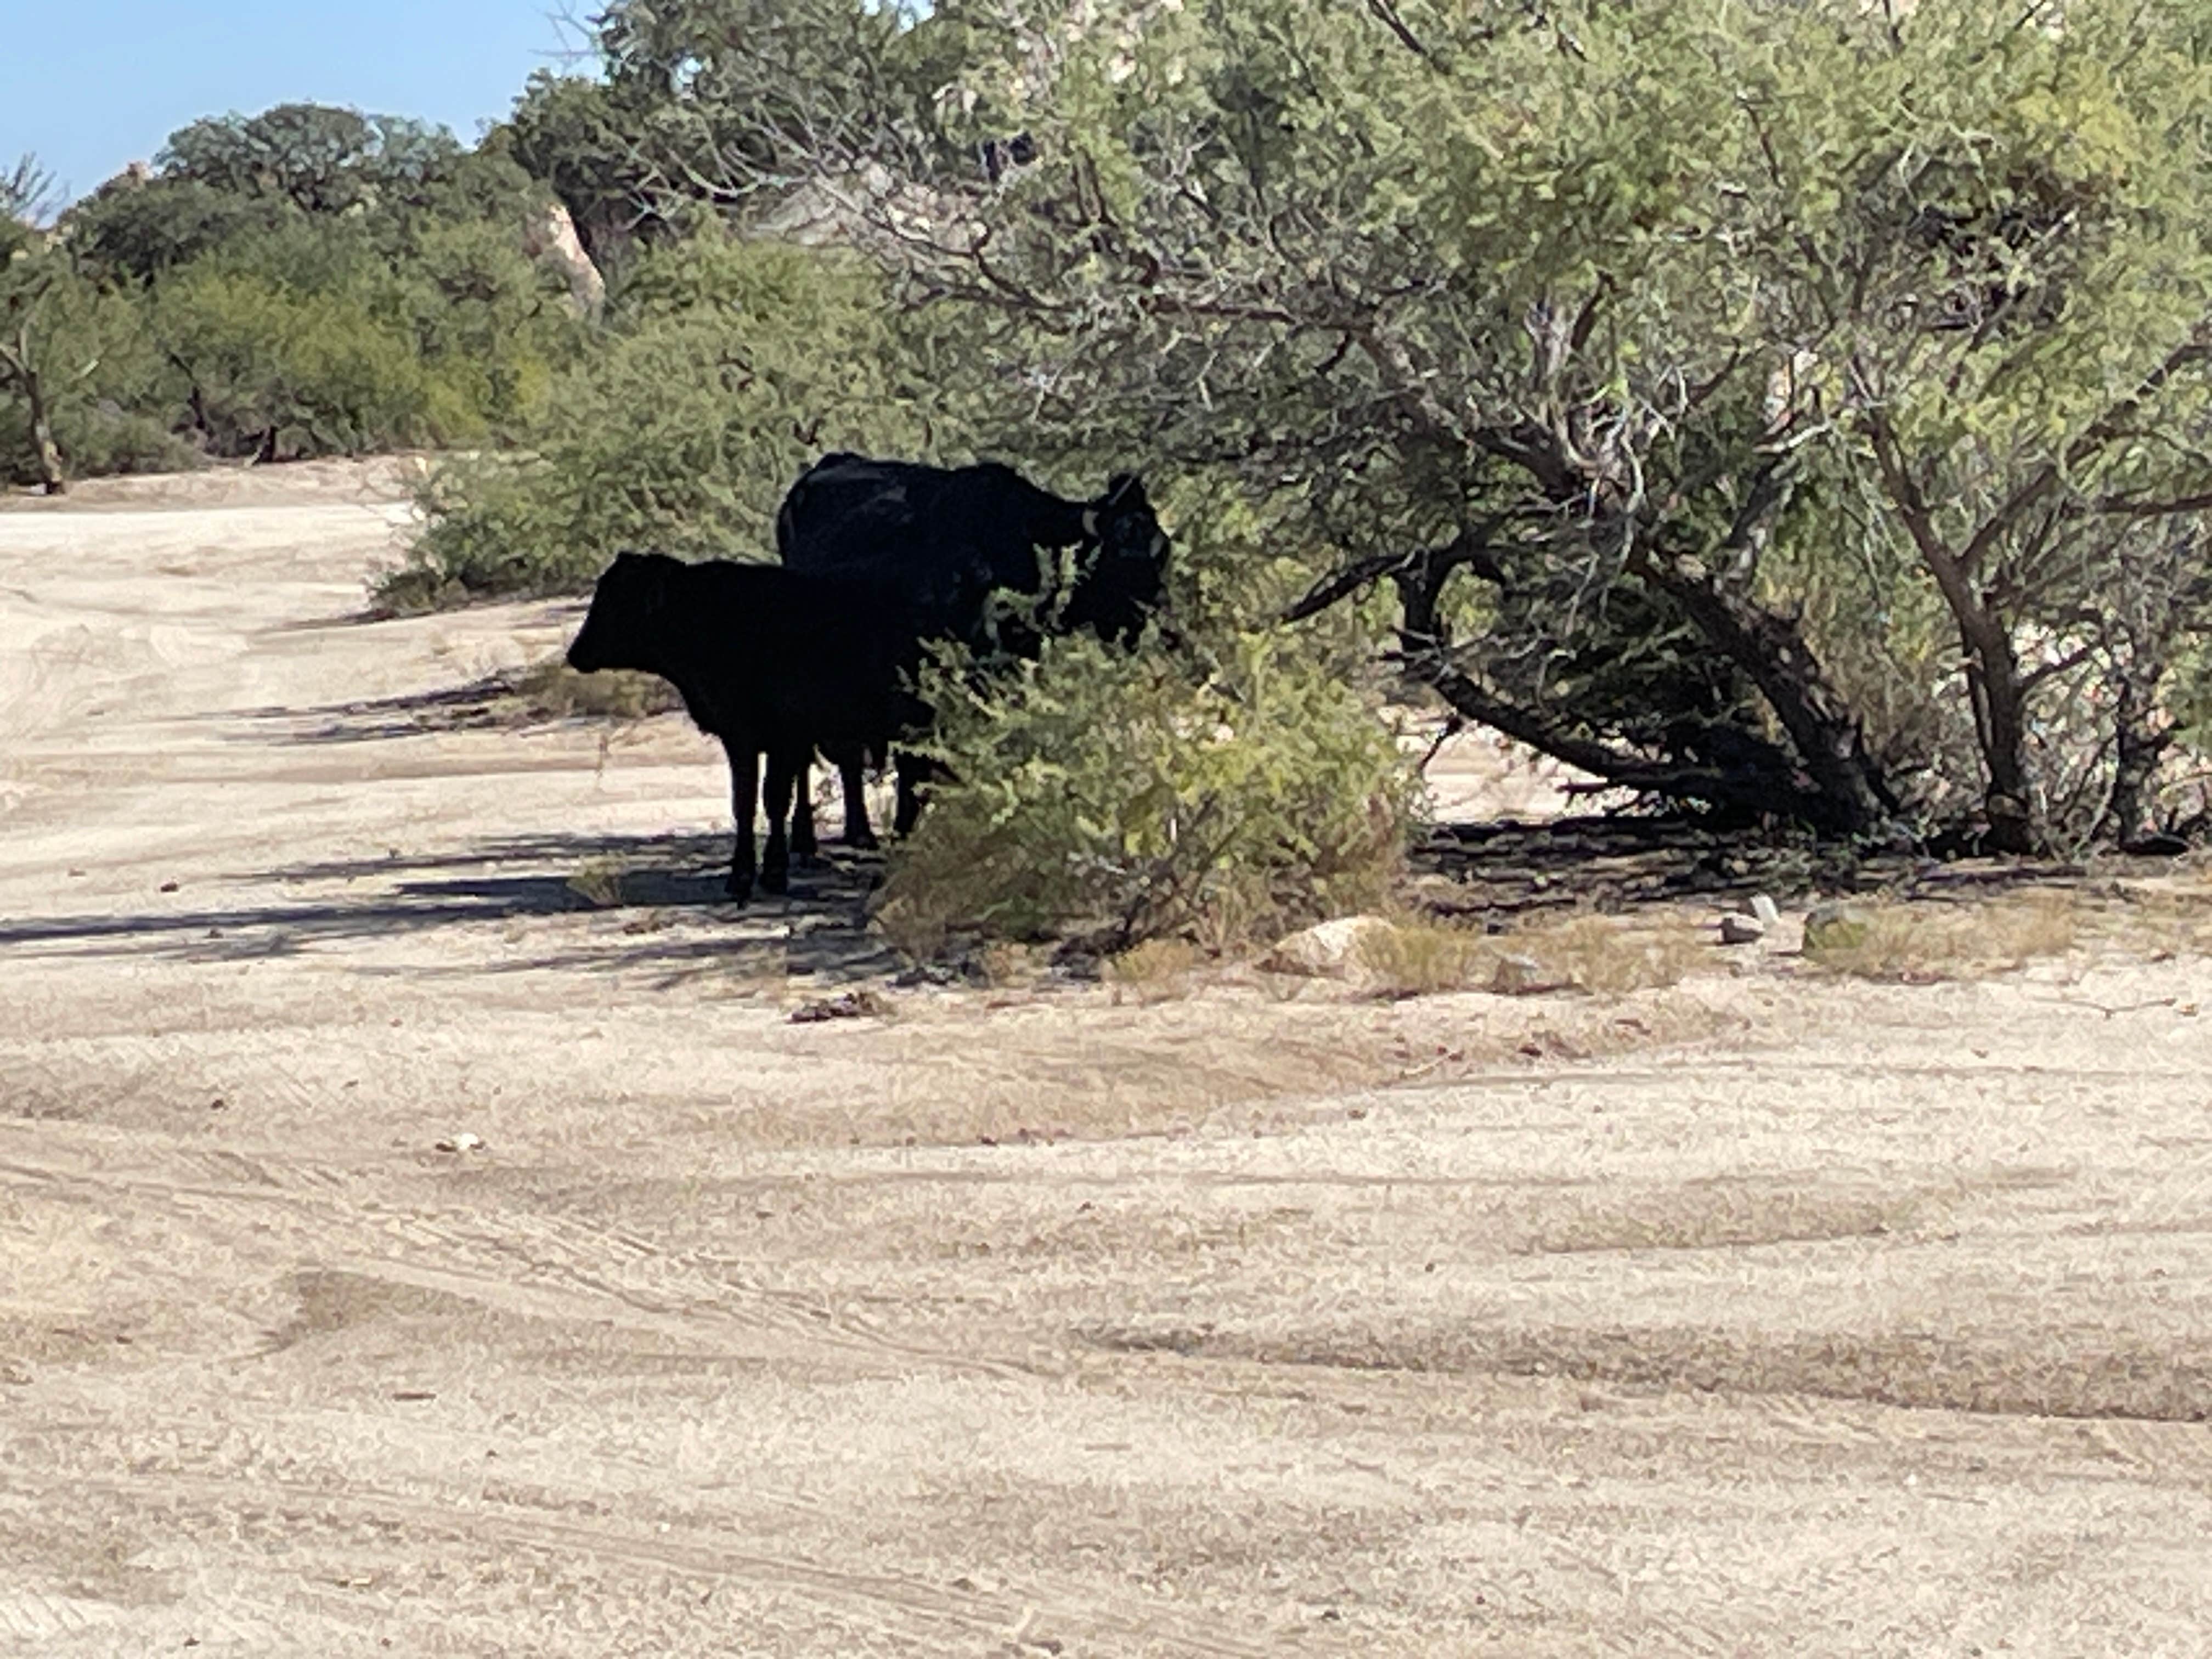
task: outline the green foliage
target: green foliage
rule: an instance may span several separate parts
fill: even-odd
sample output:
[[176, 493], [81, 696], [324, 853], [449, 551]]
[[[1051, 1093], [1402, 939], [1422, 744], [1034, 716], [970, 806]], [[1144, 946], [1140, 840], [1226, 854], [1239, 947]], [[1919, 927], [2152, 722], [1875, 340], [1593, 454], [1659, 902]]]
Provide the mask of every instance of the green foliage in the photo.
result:
[[585, 586], [619, 550], [647, 547], [690, 557], [773, 558], [775, 512], [792, 478], [827, 447], [908, 453], [923, 441], [923, 393], [911, 380], [872, 274], [850, 256], [708, 235], [641, 256], [613, 299], [611, 331], [553, 391], [526, 456], [447, 462], [430, 478], [423, 499], [428, 525], [407, 567], [385, 580], [382, 600], [401, 609], [497, 593], [562, 591]]
[[928, 671], [923, 686], [939, 721], [933, 754], [951, 771], [896, 859], [877, 911], [885, 931], [906, 949], [928, 953], [957, 930], [1018, 939], [1076, 931], [1115, 951], [1146, 939], [1179, 934], [1218, 948], [1304, 921], [1381, 903], [1400, 866], [1413, 796], [1413, 775], [1382, 719], [1341, 661], [1273, 632], [1227, 635], [1206, 671], [1158, 649], [1123, 655], [1083, 635], [1047, 641], [1042, 661], [981, 684], [950, 665]]
[[[544, 195], [501, 146], [469, 152], [442, 130], [410, 120], [306, 105], [198, 122], [171, 137], [156, 172], [116, 178], [63, 216], [56, 245], [35, 249], [41, 297], [27, 339], [59, 455], [74, 473], [186, 464], [197, 454], [283, 459], [423, 445], [475, 444], [509, 437], [537, 420], [580, 337], [560, 280], [539, 270], [522, 252], [524, 218]], [[23, 376], [0, 386], [0, 437], [11, 458], [26, 452], [30, 419]]]
[[246, 235], [273, 231], [293, 216], [282, 201], [238, 196], [194, 179], [141, 179], [127, 175], [108, 182], [70, 210], [66, 228], [84, 267], [113, 283], [151, 283], [168, 271]]
[[189, 463], [191, 451], [145, 409], [158, 401], [165, 366], [143, 307], [132, 295], [109, 291], [82, 277], [59, 249], [43, 246], [20, 252], [0, 269], [0, 479], [16, 485], [45, 483], [31, 413], [33, 380], [64, 477], [157, 470]]
[[[33, 338], [34, 359], [44, 367], [54, 435], [67, 471], [79, 477], [173, 469], [191, 463], [193, 451], [148, 409], [158, 404], [167, 368], [143, 305], [133, 295], [111, 291], [83, 279], [57, 258], [55, 278], [40, 303]], [[23, 412], [15, 400], [0, 398], [0, 454], [14, 459], [25, 453], [19, 437], [5, 435], [11, 422], [21, 422]]]
[[380, 317], [366, 295], [342, 289], [301, 290], [225, 260], [213, 260], [194, 264], [163, 287], [154, 301], [155, 326], [178, 368], [195, 428], [212, 452], [274, 459], [426, 443], [445, 435], [434, 426], [432, 386], [420, 355], [396, 321]]
[[308, 213], [340, 213], [404, 201], [423, 205], [460, 171], [466, 153], [447, 130], [410, 118], [368, 115], [352, 108], [287, 103], [255, 115], [204, 118], [171, 135], [156, 161], [165, 178], [202, 184], [226, 196], [284, 198]]
[[[840, 0], [811, 0], [847, 50], [824, 70], [742, 0], [617, 0], [604, 18], [629, 125], [664, 196], [748, 215], [791, 185], [835, 199], [843, 228], [930, 301], [952, 385], [982, 389], [977, 445], [1037, 461], [1113, 454], [1241, 495], [1271, 521], [1264, 568], [1206, 572], [1210, 586], [1259, 589], [1286, 557], [1344, 599], [1389, 583], [1421, 673], [1462, 708], [1634, 787], [1711, 800], [1717, 753], [1759, 757], [1747, 797], [1856, 830], [2002, 808], [2015, 845], [2047, 844], [2096, 816], [2118, 710], [2148, 708], [2178, 642], [2206, 621], [2179, 516], [2212, 489], [2212, 87], [2203, 8], [2179, 0], [2087, 0], [2056, 13], [1984, 0], [1546, 6], [1262, 0], [938, 5], [910, 27], [854, 24]], [[1003, 178], [978, 162], [982, 146], [1020, 130], [1039, 159]]]

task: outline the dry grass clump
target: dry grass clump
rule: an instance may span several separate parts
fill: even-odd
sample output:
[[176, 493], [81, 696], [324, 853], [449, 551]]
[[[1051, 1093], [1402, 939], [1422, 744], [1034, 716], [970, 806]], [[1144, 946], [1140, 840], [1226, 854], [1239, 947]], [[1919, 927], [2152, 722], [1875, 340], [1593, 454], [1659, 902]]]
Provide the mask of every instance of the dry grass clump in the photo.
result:
[[1407, 918], [1363, 933], [1358, 945], [1358, 963], [1368, 984], [1391, 996], [1419, 996], [1486, 986], [1499, 953], [1482, 933], [1419, 918]]
[[1125, 992], [1142, 1004], [1181, 993], [1206, 959], [1196, 945], [1181, 938], [1163, 938], [1147, 940], [1103, 961], [1101, 975], [1117, 997]]
[[598, 908], [610, 908], [620, 906], [623, 901], [624, 867], [617, 860], [604, 858], [589, 860], [568, 877], [564, 884], [572, 892]]
[[2212, 955], [2212, 886], [2197, 881], [2114, 884], [2105, 902], [2084, 907], [2081, 919], [2086, 938], [2117, 945], [2123, 949], [2148, 955], [2154, 960], [2179, 955]]
[[1681, 918], [1631, 919], [1586, 915], [1507, 936], [1511, 949], [1576, 988], [1595, 994], [1613, 994], [1674, 986], [1711, 956], [1703, 934]]
[[1704, 952], [1701, 939], [1686, 924], [1663, 920], [1644, 921], [1591, 915], [1491, 935], [1421, 918], [1403, 919], [1363, 934], [1358, 951], [1369, 986], [1389, 996], [1415, 996], [1466, 989], [1497, 989], [1515, 994], [1569, 989], [1609, 996], [1676, 984], [1692, 970]]
[[673, 687], [656, 676], [624, 671], [583, 674], [571, 669], [562, 659], [554, 656], [530, 666], [515, 682], [510, 695], [532, 717], [545, 719], [587, 718], [635, 720], [680, 708], [682, 701]]
[[1857, 926], [1838, 930], [1840, 937], [1808, 941], [1805, 959], [1830, 972], [1866, 979], [1911, 984], [1974, 979], [2018, 969], [2032, 961], [2064, 954], [2081, 939], [2082, 917], [2078, 899], [2069, 893], [2043, 891], [1972, 903], [1926, 901], [1871, 902], [1850, 906]]

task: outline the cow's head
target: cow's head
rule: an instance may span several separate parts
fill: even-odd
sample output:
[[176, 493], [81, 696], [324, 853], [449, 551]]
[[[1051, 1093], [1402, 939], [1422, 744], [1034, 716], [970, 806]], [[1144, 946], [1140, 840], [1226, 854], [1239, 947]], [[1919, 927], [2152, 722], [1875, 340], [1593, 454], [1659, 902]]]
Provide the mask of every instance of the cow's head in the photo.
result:
[[681, 568], [679, 562], [665, 555], [623, 551], [599, 578], [586, 620], [566, 654], [568, 666], [582, 673], [611, 669], [653, 670], [659, 660], [671, 603], [674, 573]]
[[1123, 473], [1109, 479], [1105, 494], [1085, 507], [1082, 519], [1087, 541], [1080, 570], [1066, 610], [1070, 623], [1092, 628], [1103, 637], [1132, 645], [1164, 597], [1164, 577], [1170, 546], [1139, 478]]

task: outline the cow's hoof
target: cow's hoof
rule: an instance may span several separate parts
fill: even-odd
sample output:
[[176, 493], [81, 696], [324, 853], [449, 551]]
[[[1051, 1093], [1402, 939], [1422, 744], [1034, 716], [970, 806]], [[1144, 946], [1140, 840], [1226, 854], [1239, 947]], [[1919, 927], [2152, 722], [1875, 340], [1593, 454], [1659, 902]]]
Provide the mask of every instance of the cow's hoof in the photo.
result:
[[724, 890], [726, 897], [732, 902], [740, 904], [749, 902], [752, 893], [753, 883], [750, 878], [743, 878], [734, 874], [726, 878]]
[[875, 851], [879, 849], [881, 844], [878, 837], [871, 830], [856, 833], [848, 832], [845, 837], [846, 845], [854, 850], [863, 851]]
[[786, 869], [768, 869], [762, 872], [759, 884], [765, 893], [778, 896], [787, 894], [788, 888], [788, 876]]

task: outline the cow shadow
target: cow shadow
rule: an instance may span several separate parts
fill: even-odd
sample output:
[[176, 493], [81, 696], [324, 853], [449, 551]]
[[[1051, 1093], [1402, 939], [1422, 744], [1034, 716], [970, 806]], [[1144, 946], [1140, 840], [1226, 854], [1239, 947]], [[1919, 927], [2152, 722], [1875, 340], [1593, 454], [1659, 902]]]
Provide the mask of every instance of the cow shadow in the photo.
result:
[[[853, 981], [899, 972], [905, 960], [867, 927], [867, 901], [883, 871], [879, 857], [829, 849], [823, 858], [793, 867], [790, 892], [733, 905], [723, 892], [727, 836], [550, 835], [503, 838], [435, 853], [296, 863], [216, 888], [251, 887], [234, 902], [187, 902], [125, 911], [0, 921], [0, 951], [22, 955], [155, 957], [204, 963], [247, 962], [343, 948], [356, 944], [477, 930], [477, 945], [448, 966], [435, 961], [360, 964], [360, 971], [431, 978], [556, 969], [658, 971], [667, 982], [733, 968]], [[484, 929], [499, 929], [496, 951], [483, 949]], [[293, 890], [294, 896], [270, 902], [270, 888]]]

